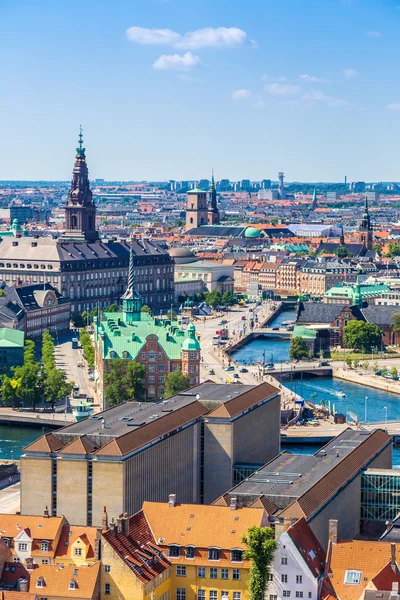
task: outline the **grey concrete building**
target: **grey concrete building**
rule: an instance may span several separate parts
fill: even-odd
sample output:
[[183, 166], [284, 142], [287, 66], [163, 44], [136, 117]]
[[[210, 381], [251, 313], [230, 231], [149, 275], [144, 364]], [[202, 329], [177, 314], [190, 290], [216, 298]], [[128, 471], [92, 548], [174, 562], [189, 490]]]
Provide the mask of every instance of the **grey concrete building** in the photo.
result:
[[141, 508], [143, 501], [167, 501], [169, 494], [174, 493], [181, 503], [202, 503], [214, 500], [233, 484], [235, 461], [266, 462], [278, 454], [280, 447], [280, 391], [266, 382], [258, 386], [206, 382], [159, 403], [125, 403], [41, 437], [26, 448], [21, 459], [21, 510], [23, 514], [41, 514], [47, 505], [53, 516], [64, 514], [71, 524], [100, 526], [104, 504], [110, 516], [117, 516], [122, 513], [132, 514]]

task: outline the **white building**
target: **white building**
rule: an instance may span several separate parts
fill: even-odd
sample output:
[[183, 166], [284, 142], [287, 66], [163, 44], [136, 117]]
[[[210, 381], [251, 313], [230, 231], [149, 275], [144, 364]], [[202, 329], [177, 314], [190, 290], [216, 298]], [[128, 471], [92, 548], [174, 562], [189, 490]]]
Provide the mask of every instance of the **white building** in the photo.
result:
[[199, 261], [190, 249], [184, 248], [170, 248], [170, 256], [175, 260], [175, 281], [180, 281], [181, 283], [185, 281], [202, 280], [209, 292], [216, 289], [223, 293], [227, 291], [233, 291], [234, 287], [234, 270], [233, 265], [227, 265], [222, 263], [207, 261]]

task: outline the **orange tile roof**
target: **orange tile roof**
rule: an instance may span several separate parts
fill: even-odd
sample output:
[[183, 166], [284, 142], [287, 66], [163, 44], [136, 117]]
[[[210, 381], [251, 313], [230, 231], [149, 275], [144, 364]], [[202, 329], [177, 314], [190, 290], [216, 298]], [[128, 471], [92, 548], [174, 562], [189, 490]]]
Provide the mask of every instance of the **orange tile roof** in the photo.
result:
[[279, 393], [279, 389], [276, 387], [265, 382], [246, 392], [236, 396], [225, 402], [209, 413], [208, 418], [219, 417], [226, 417], [228, 418], [233, 417], [245, 410], [257, 404], [263, 400]]
[[64, 445], [55, 437], [53, 433], [49, 433], [40, 437], [36, 440], [24, 448], [24, 450], [34, 451], [39, 452], [56, 452], [60, 450]]
[[[96, 536], [97, 528], [86, 526], [82, 527], [78, 526], [64, 525], [62, 528], [61, 535], [55, 553], [56, 558], [71, 558], [72, 545], [80, 537], [88, 548], [86, 559], [93, 559], [96, 541]], [[69, 545], [65, 545], [67, 541]]]
[[243, 534], [253, 525], [262, 525], [265, 512], [262, 508], [238, 508], [234, 510], [226, 506], [187, 504], [177, 504], [172, 508], [167, 503], [147, 502], [143, 502], [143, 512], [156, 540], [163, 539], [162, 545], [177, 544], [182, 546], [193, 545], [198, 548], [206, 548], [215, 546], [220, 548], [229, 549], [235, 548], [246, 549], [242, 539]]
[[[391, 544], [387, 542], [375, 542], [355, 540], [340, 542], [336, 544], [332, 544], [328, 553], [329, 567], [329, 578], [328, 580], [336, 595], [341, 600], [358, 600], [369, 583], [386, 567], [391, 556]], [[348, 584], [344, 583], [346, 570], [356, 570], [361, 571], [360, 584]]]
[[[2, 583], [16, 584], [21, 576], [29, 580], [29, 593], [40, 593], [40, 596], [52, 597], [88, 599], [92, 599], [95, 594], [100, 567], [100, 560], [91, 566], [79, 567], [73, 565], [61, 567], [57, 565], [35, 564], [33, 570], [28, 570], [22, 565], [22, 569], [16, 568], [15, 563], [6, 563], [2, 578]], [[36, 588], [38, 578], [43, 578], [45, 583], [44, 587]], [[69, 582], [74, 579], [77, 583], [77, 589], [69, 589]]]
[[23, 592], [17, 591], [0, 591], [0, 600], [35, 600], [36, 596], [36, 593]]
[[60, 533], [60, 529], [65, 522], [64, 517], [54, 517], [34, 516], [6, 514], [0, 514], [0, 536], [6, 538], [14, 538], [24, 530], [29, 530], [30, 537], [35, 540], [46, 540], [51, 541], [56, 539]]
[[60, 453], [70, 454], [81, 455], [89, 454], [94, 452], [99, 448], [85, 435], [77, 438], [62, 448]]

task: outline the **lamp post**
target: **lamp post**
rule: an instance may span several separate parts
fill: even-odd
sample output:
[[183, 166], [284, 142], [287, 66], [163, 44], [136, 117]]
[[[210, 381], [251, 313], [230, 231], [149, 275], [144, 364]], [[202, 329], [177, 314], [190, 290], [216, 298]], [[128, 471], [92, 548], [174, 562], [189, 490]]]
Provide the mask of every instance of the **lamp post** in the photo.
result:
[[364, 409], [364, 422], [366, 425], [367, 421], [367, 406], [368, 396], [365, 396]]

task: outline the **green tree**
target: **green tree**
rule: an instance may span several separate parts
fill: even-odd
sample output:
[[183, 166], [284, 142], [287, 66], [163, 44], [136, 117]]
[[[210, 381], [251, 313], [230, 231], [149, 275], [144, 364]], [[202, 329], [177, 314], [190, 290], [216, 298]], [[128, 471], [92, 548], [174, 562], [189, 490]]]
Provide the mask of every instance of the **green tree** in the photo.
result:
[[167, 313], [167, 319], [170, 319], [172, 321], [177, 320], [177, 315], [175, 311], [171, 310], [170, 309]]
[[13, 372], [14, 378], [20, 382], [17, 388], [17, 395], [19, 400], [26, 404], [31, 405], [34, 409], [41, 396], [41, 380], [39, 377], [40, 367], [39, 363], [29, 362], [21, 366], [15, 367]]
[[400, 256], [400, 243], [396, 242], [390, 242], [388, 245], [388, 249], [385, 256], [392, 257]]
[[89, 368], [94, 368], [95, 354], [94, 349], [90, 335], [84, 329], [80, 333], [80, 341], [85, 359], [87, 360]]
[[176, 371], [169, 372], [165, 378], [165, 388], [164, 397], [167, 398], [187, 389], [190, 385], [190, 379], [187, 375], [186, 377], [179, 369]]
[[18, 390], [20, 383], [18, 379], [8, 377], [7, 375], [2, 376], [1, 389], [1, 395], [3, 403], [9, 406], [15, 406], [18, 399]]
[[247, 533], [243, 536], [242, 541], [246, 544], [247, 548], [244, 553], [244, 558], [251, 561], [249, 586], [250, 600], [264, 600], [268, 585], [269, 577], [274, 556], [277, 546], [273, 529], [269, 527], [261, 527], [254, 525], [248, 529]]
[[222, 295], [221, 301], [222, 305], [229, 307], [234, 305], [236, 302], [236, 298], [230, 289]]
[[289, 354], [292, 360], [299, 360], [304, 357], [309, 357], [310, 353], [309, 347], [307, 343], [303, 338], [299, 337], [295, 337], [292, 341]]
[[352, 359], [350, 355], [346, 355], [345, 361], [347, 366], [350, 368], [352, 367]]
[[208, 305], [214, 309], [215, 309], [222, 304], [222, 298], [221, 293], [219, 290], [215, 289], [213, 291], [206, 294], [205, 297], [205, 301]]
[[382, 367], [381, 372], [382, 377], [385, 377], [388, 372], [388, 368], [389, 367], [386, 366]]
[[141, 312], [148, 313], [149, 313], [151, 316], [152, 312], [149, 306], [145, 305], [143, 305], [141, 309]]
[[139, 401], [145, 400], [146, 390], [144, 381], [146, 371], [145, 366], [135, 361], [126, 361], [122, 359], [114, 359], [107, 364], [108, 370], [105, 376], [105, 382], [106, 386], [105, 395], [107, 401], [109, 405], [116, 405], [133, 399]]
[[360, 358], [356, 357], [353, 360], [353, 364], [355, 369], [357, 369], [360, 363]]
[[372, 250], [375, 251], [380, 257], [382, 254], [382, 248], [380, 244], [376, 243], [375, 243], [373, 244], [372, 245]]
[[342, 246], [341, 246], [336, 250], [336, 254], [339, 259], [342, 259], [347, 257], [348, 255], [348, 251], [346, 247]]
[[363, 363], [363, 368], [367, 371], [369, 367], [369, 363], [370, 364], [368, 360], [365, 360]]
[[394, 366], [393, 366], [390, 371], [390, 373], [393, 379], [396, 379], [398, 376], [398, 369]]
[[372, 367], [374, 372], [375, 374], [377, 370], [378, 372], [379, 366], [378, 362], [376, 359], [373, 363]]
[[352, 320], [344, 327], [345, 341], [346, 347], [362, 351], [366, 353], [370, 352], [372, 347], [381, 345], [382, 333], [378, 326], [374, 324], [361, 321]]
[[392, 329], [393, 333], [398, 334], [400, 334], [400, 313], [397, 313], [392, 316], [393, 325], [392, 323]]
[[45, 374], [43, 389], [45, 401], [50, 404], [54, 411], [54, 403], [57, 401], [61, 401], [71, 394], [74, 383], [67, 381], [65, 373], [61, 370], [54, 368], [50, 368]]

